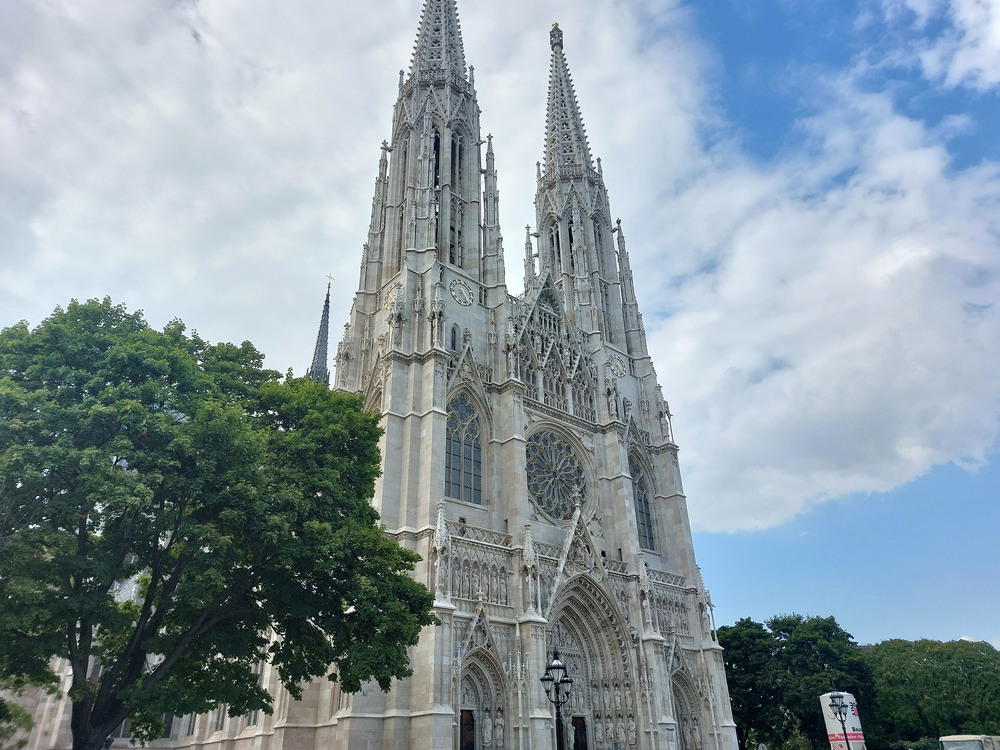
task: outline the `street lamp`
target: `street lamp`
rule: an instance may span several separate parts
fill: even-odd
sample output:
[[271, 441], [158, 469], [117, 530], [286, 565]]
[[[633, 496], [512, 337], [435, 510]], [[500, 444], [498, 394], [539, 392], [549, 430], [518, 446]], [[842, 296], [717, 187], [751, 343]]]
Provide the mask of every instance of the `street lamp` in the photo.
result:
[[850, 742], [847, 731], [846, 724], [846, 720], [848, 712], [848, 706], [844, 699], [844, 694], [837, 692], [832, 692], [830, 702], [830, 707], [834, 715], [839, 721], [842, 728], [846, 750], [851, 750]]
[[547, 698], [555, 707], [556, 737], [556, 750], [564, 750], [564, 738], [561, 711], [561, 707], [568, 701], [574, 678], [567, 676], [565, 666], [559, 657], [558, 649], [554, 649], [552, 659], [546, 667], [545, 673], [540, 679], [543, 685]]

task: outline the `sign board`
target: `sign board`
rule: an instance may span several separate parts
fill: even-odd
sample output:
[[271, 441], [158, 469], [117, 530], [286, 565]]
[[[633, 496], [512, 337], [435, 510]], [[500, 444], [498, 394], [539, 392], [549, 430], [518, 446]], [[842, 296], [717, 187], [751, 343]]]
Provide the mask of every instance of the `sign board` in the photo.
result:
[[[837, 691], [820, 696], [820, 703], [830, 744], [832, 750], [866, 750], [865, 742], [856, 700], [852, 694]], [[838, 701], [842, 701], [846, 708], [846, 715], [843, 726], [833, 709], [833, 705]], [[844, 730], [846, 726], [846, 739]]]

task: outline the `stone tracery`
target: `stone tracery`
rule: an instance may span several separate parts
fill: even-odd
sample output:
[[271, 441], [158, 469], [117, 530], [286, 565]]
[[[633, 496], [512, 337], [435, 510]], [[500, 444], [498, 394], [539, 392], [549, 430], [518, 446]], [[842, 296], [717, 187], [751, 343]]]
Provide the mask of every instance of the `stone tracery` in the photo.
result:
[[586, 496], [584, 471], [571, 445], [552, 431], [540, 431], [529, 437], [526, 446], [526, 463], [529, 494], [536, 507], [554, 518], [562, 520], [571, 518], [577, 497], [582, 504]]

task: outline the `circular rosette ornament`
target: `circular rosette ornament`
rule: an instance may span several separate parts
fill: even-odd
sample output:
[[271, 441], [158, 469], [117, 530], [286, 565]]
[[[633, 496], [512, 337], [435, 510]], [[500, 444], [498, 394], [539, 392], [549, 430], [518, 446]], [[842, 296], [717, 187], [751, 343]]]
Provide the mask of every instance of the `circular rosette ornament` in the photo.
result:
[[570, 444], [551, 431], [540, 431], [528, 438], [526, 448], [527, 484], [530, 498], [538, 509], [555, 519], [564, 520], [572, 517], [575, 500], [575, 491], [579, 490], [579, 498], [582, 505], [585, 498], [585, 488], [584, 471]]

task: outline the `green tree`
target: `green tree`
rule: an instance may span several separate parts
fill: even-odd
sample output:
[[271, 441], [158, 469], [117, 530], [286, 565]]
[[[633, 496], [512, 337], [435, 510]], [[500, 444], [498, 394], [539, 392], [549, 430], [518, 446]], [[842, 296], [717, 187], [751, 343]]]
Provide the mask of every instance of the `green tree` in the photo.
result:
[[[25, 733], [30, 730], [33, 724], [30, 714], [16, 703], [0, 700], [0, 750], [18, 750], [26, 744], [26, 739], [14, 739], [19, 733]], [[0, 687], [4, 682], [0, 680]]]
[[832, 617], [807, 617], [791, 614], [772, 617], [765, 625], [744, 617], [733, 626], [719, 628], [719, 642], [726, 650], [727, 675], [739, 739], [745, 748], [751, 743], [763, 741], [783, 746], [798, 746], [803, 738], [818, 750], [827, 746], [828, 739], [819, 704], [819, 697], [833, 687], [855, 694], [862, 706], [873, 698], [873, 683], [864, 655]]
[[785, 718], [778, 691], [780, 681], [777, 664], [774, 659], [777, 643], [771, 632], [763, 624], [744, 617], [733, 625], [718, 628], [719, 643], [723, 646], [726, 672], [739, 745], [746, 749], [762, 742], [774, 745], [783, 739]]
[[1000, 734], [1000, 652], [986, 642], [959, 641], [943, 642], [929, 640], [909, 641], [894, 639], [877, 644], [868, 655], [877, 691], [877, 728], [888, 744], [901, 741], [907, 744], [924, 737], [936, 738], [947, 734]]
[[24, 679], [43, 676], [52, 657], [67, 658], [71, 671], [73, 750], [95, 750], [127, 716], [138, 740], [158, 736], [163, 713], [201, 713], [226, 703], [232, 716], [270, 707], [271, 697], [258, 685], [254, 670], [263, 659], [275, 665], [285, 687], [298, 698], [302, 680], [329, 674], [349, 693], [371, 678], [387, 690], [393, 678], [410, 675], [407, 649], [432, 620], [430, 593], [409, 575], [419, 557], [385, 538], [370, 502], [379, 464], [377, 418], [362, 411], [360, 400], [306, 380], [279, 381], [250, 343], [209, 345], [176, 321], [156, 332], [141, 317], [105, 299], [61, 308], [32, 330], [24, 323], [0, 331], [0, 643], [0, 665], [14, 664]]
[[779, 687], [783, 704], [800, 730], [817, 749], [827, 746], [828, 738], [819, 703], [819, 697], [834, 688], [854, 694], [862, 708], [862, 721], [864, 721], [864, 707], [872, 705], [874, 694], [873, 680], [863, 652], [859, 649], [849, 633], [843, 630], [833, 617], [806, 617], [796, 614], [774, 616], [766, 623], [777, 640], [776, 661], [782, 672]]

